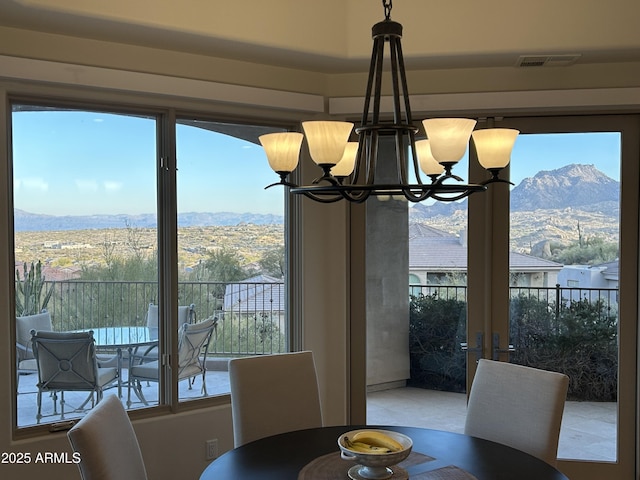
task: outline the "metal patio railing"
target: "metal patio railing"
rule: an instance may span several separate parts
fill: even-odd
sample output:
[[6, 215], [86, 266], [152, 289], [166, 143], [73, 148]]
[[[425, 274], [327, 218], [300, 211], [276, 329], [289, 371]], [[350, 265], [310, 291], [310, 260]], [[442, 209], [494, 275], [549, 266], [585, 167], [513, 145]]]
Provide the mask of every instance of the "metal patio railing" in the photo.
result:
[[[285, 307], [284, 284], [280, 282], [271, 283], [253, 282], [223, 283], [219, 282], [181, 282], [179, 286], [179, 305], [195, 305], [196, 320], [216, 316], [219, 320], [215, 341], [211, 344], [210, 353], [229, 356], [238, 355], [263, 354], [284, 352], [288, 348], [286, 343], [288, 328], [285, 321]], [[69, 280], [65, 281], [46, 282], [46, 287], [53, 286], [53, 294], [46, 309], [51, 313], [54, 329], [61, 331], [106, 327], [131, 326], [145, 326], [148, 305], [158, 303], [158, 285], [154, 282], [134, 282]]]
[[[285, 291], [283, 282], [236, 282], [232, 283], [212, 282], [180, 282], [178, 292], [180, 305], [195, 305], [196, 319], [202, 319], [217, 315], [219, 319], [216, 342], [212, 342], [211, 353], [230, 356], [241, 355], [279, 353], [287, 350], [288, 327], [285, 318]], [[146, 325], [146, 313], [150, 303], [158, 304], [158, 287], [156, 282], [137, 282], [69, 280], [65, 281], [46, 282], [47, 286], [53, 286], [53, 294], [47, 308], [51, 312], [54, 328], [61, 331], [105, 327]], [[575, 300], [602, 301], [608, 314], [617, 315], [618, 289], [606, 289], [563, 287], [554, 287], [510, 287], [511, 299], [523, 295], [545, 301], [558, 312], [563, 305]], [[441, 298], [467, 301], [467, 287], [455, 285], [424, 285], [410, 284], [409, 289], [411, 295], [436, 295]]]
[[[609, 313], [617, 316], [618, 306], [618, 288], [594, 288], [564, 287], [557, 284], [552, 287], [510, 287], [510, 298], [513, 299], [523, 295], [540, 301], [544, 301], [554, 308], [556, 317], [560, 314], [561, 307], [569, 305], [571, 301], [602, 302]], [[410, 284], [409, 289], [411, 297], [421, 295], [427, 296], [436, 295], [442, 299], [454, 299], [467, 302], [467, 286], [459, 285], [430, 285]]]

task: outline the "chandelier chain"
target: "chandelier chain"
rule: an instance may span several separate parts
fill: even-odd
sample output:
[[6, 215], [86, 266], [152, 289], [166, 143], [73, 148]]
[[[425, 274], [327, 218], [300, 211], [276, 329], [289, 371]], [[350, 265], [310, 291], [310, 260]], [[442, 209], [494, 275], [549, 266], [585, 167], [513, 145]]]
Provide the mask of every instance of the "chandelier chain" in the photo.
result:
[[385, 14], [385, 18], [386, 20], [390, 20], [391, 11], [393, 6], [392, 4], [392, 0], [382, 0], [382, 2]]

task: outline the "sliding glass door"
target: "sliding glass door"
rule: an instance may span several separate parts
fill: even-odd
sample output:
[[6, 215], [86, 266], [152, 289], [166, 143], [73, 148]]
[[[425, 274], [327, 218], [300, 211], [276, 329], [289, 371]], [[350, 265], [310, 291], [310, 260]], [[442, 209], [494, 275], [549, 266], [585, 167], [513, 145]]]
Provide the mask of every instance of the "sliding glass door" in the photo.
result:
[[[409, 334], [410, 374], [405, 383], [399, 381], [377, 391], [369, 385], [367, 422], [407, 424], [461, 432], [465, 421], [466, 395], [472, 383], [477, 359], [484, 358], [506, 361], [567, 373], [571, 379], [559, 446], [560, 467], [571, 479], [634, 478], [635, 441], [638, 262], [639, 118], [634, 116], [583, 116], [496, 119], [495, 126], [521, 130], [506, 177], [514, 183], [493, 183], [485, 193], [472, 195], [464, 205], [409, 206], [408, 256]], [[476, 182], [486, 178], [470, 147], [469, 176], [461, 169], [457, 173]]]
[[[470, 207], [470, 235], [479, 237], [479, 248], [469, 248], [469, 336], [482, 335], [483, 357], [566, 373], [571, 378], [559, 445], [560, 468], [571, 478], [589, 479], [614, 478], [633, 478], [635, 446], [635, 414], [638, 265], [638, 118], [622, 116], [513, 118], [498, 122], [500, 127], [518, 128], [521, 132], [514, 149], [510, 170], [511, 188], [495, 189], [485, 198], [472, 199]], [[469, 359], [470, 372], [472, 376], [474, 363]]]

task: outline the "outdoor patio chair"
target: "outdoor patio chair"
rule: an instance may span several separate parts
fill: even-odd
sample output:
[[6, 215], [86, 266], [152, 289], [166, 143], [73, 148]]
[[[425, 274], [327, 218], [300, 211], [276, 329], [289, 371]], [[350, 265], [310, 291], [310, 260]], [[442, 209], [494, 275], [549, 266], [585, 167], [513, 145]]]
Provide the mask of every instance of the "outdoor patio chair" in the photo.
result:
[[[206, 376], [206, 357], [211, 338], [218, 321], [217, 317], [213, 317], [194, 324], [186, 323], [182, 325], [178, 342], [178, 382], [185, 379], [189, 380], [189, 388], [192, 388], [194, 378], [198, 375], [202, 375], [202, 395], [207, 396], [205, 376]], [[144, 397], [141, 386], [140, 381], [158, 382], [160, 373], [158, 359], [149, 362], [146, 355], [133, 354], [130, 359], [129, 368], [127, 405], [131, 406], [131, 390], [134, 389], [135, 393], [145, 405], [149, 404]]]
[[560, 430], [569, 379], [566, 375], [503, 362], [480, 359], [469, 397], [464, 433], [511, 446], [541, 459], [552, 465], [556, 464]]
[[[41, 313], [27, 316], [16, 317], [16, 347], [17, 355], [16, 360], [18, 375], [25, 374], [33, 374], [37, 373], [37, 365], [33, 354], [31, 342], [31, 331], [53, 331], [51, 316], [49, 312], [45, 309]], [[115, 367], [117, 364], [117, 355], [97, 354], [98, 363], [100, 367]]]
[[235, 358], [229, 361], [229, 370], [234, 438], [235, 448], [256, 439], [294, 430], [321, 427], [323, 423], [315, 365], [312, 352], [302, 352]]
[[61, 418], [64, 419], [65, 411], [64, 391], [87, 391], [91, 393], [79, 409], [83, 408], [90, 399], [93, 406], [102, 399], [104, 387], [117, 381], [117, 368], [99, 368], [95, 353], [95, 344], [92, 332], [75, 333], [69, 332], [56, 332], [38, 331], [32, 330], [32, 337], [33, 351], [37, 365], [38, 375], [37, 413], [36, 417], [38, 424], [42, 417], [42, 392], [52, 392], [54, 407], [53, 415], [57, 415], [57, 394], [60, 393]]
[[25, 374], [33, 374], [37, 373], [37, 366], [32, 347], [31, 334], [31, 330], [42, 331], [52, 331], [52, 320], [49, 312], [44, 309], [41, 313], [32, 315], [16, 317], [16, 362], [18, 375]]
[[[158, 306], [150, 302], [147, 313], [146, 325], [149, 330], [150, 338], [152, 340], [157, 340], [159, 331], [159, 323]], [[196, 319], [195, 306], [196, 305], [192, 304], [188, 306], [178, 306], [178, 329], [180, 329], [184, 323], [195, 323]]]
[[[158, 306], [150, 302], [147, 313], [146, 324], [149, 331], [149, 338], [152, 340], [158, 340], [159, 336], [159, 321]], [[184, 324], [191, 323], [195, 323], [196, 319], [195, 304], [192, 304], [188, 306], [178, 306], [178, 329], [180, 330]], [[140, 361], [145, 361], [149, 362], [158, 360], [158, 349], [156, 345], [151, 347], [147, 347], [144, 352], [134, 352], [137, 354], [142, 354]]]
[[144, 462], [135, 432], [128, 416], [122, 404], [115, 395], [109, 395], [67, 432], [68, 438], [74, 451], [80, 454], [79, 469], [83, 480], [147, 480], [147, 475]]

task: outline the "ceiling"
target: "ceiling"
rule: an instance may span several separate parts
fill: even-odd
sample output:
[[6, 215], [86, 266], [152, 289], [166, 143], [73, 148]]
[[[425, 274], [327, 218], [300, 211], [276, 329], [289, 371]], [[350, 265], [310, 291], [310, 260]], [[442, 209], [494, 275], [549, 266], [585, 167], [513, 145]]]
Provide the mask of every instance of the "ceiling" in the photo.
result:
[[[0, 26], [219, 57], [327, 73], [343, 73], [364, 71], [368, 68], [371, 46], [370, 27], [383, 18], [382, 2], [374, 0], [251, 0], [227, 2], [208, 0], [111, 0], [107, 2], [88, 2], [84, 0], [1, 0], [0, 5]], [[640, 61], [640, 28], [636, 25], [640, 14], [640, 2], [633, 0], [539, 0], [526, 2], [509, 0], [395, 0], [391, 18], [404, 25], [403, 49], [408, 69], [435, 69], [519, 66], [521, 56], [533, 56], [534, 63], [546, 59], [553, 65]]]

